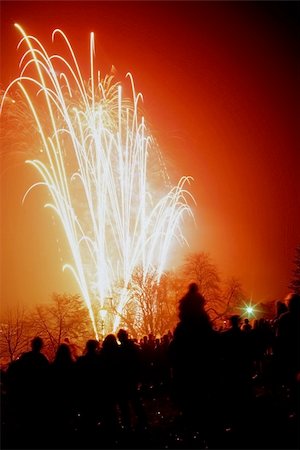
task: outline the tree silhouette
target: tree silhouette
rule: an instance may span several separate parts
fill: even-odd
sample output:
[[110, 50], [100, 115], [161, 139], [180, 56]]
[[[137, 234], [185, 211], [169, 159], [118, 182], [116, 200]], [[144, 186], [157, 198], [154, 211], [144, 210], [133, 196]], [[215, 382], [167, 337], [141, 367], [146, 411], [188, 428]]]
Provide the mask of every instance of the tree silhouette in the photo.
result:
[[54, 293], [50, 303], [43, 305], [38, 305], [32, 315], [32, 330], [43, 338], [45, 345], [45, 352], [50, 359], [53, 358], [59, 345], [66, 339], [75, 342], [79, 347], [84, 348], [85, 342], [93, 336], [93, 332], [89, 318], [88, 311], [84, 303], [79, 295], [60, 294]]
[[24, 307], [22, 308], [18, 305], [7, 308], [1, 318], [0, 327], [0, 350], [1, 362], [10, 362], [14, 360], [23, 352], [27, 350], [31, 330], [29, 328]]
[[213, 263], [211, 258], [208, 253], [201, 252], [197, 253], [193, 253], [186, 256], [185, 261], [183, 267], [183, 273], [189, 280], [197, 283], [199, 291], [206, 299], [207, 303], [210, 307], [217, 307], [218, 303], [220, 299], [221, 291], [220, 283], [221, 281], [216, 265]]
[[218, 300], [217, 304], [217, 308], [207, 308], [207, 311], [210, 315], [213, 321], [236, 313], [236, 308], [245, 301], [246, 297], [240, 281], [234, 277], [230, 277], [222, 282], [221, 289], [221, 294]]
[[117, 312], [117, 309], [112, 298], [110, 309], [113, 314], [119, 314], [121, 317], [121, 325], [127, 329], [131, 335], [136, 337], [150, 334], [163, 336], [175, 327], [178, 317], [178, 299], [182, 297], [186, 287], [185, 281], [176, 272], [165, 272], [161, 278], [158, 285], [155, 276], [148, 273], [144, 278], [142, 268], [138, 267], [133, 275], [130, 287], [130, 296], [129, 300], [121, 314]]
[[289, 285], [289, 289], [298, 294], [300, 294], [300, 245], [299, 243], [296, 247], [295, 252], [294, 266], [293, 275], [292, 279]]
[[200, 252], [187, 255], [182, 269], [186, 279], [186, 285], [190, 282], [196, 282], [200, 293], [205, 297], [206, 303], [206, 309], [212, 320], [220, 319], [222, 317], [231, 314], [235, 311], [235, 307], [239, 305], [246, 298], [240, 281], [234, 277], [230, 277], [226, 279], [221, 278], [218, 270], [208, 253]]

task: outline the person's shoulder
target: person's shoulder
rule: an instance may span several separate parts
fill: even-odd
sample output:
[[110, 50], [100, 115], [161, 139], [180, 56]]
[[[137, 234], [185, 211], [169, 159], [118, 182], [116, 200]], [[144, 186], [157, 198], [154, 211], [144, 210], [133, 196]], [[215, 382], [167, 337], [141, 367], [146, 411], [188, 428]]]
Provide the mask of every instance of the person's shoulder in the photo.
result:
[[291, 317], [291, 315], [289, 311], [285, 311], [287, 312], [282, 313], [278, 319], [278, 322], [279, 326], [286, 323], [290, 321]]
[[45, 367], [50, 365], [50, 363], [47, 357], [42, 353], [38, 352], [39, 353], [33, 354], [28, 358], [32, 361], [32, 364], [36, 365], [36, 364], [40, 367]]
[[75, 362], [75, 364], [80, 365], [83, 363], [84, 363], [85, 359], [84, 355], [79, 355], [81, 356], [78, 356]]
[[132, 352], [136, 352], [135, 353], [142, 351], [141, 350], [140, 346], [135, 343], [134, 341], [130, 340], [129, 340], [127, 344], [126, 349], [127, 349]]
[[49, 363], [49, 361], [46, 355], [42, 353], [40, 353], [40, 359], [44, 362]]
[[185, 294], [179, 301], [179, 306], [183, 304], [191, 299], [191, 295], [187, 294]]
[[231, 329], [230, 328], [220, 331], [220, 336], [224, 337], [225, 335], [225, 337], [231, 334]]
[[26, 361], [32, 358], [32, 351], [26, 351], [28, 352], [23, 352], [20, 357], [19, 360], [20, 361], [22, 361], [20, 362]]

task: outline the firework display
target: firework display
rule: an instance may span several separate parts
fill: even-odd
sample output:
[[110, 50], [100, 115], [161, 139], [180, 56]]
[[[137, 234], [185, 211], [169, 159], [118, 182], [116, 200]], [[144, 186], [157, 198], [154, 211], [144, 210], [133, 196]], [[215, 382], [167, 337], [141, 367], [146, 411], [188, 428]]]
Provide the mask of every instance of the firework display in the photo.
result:
[[[7, 100], [13, 97], [15, 89], [26, 101], [37, 132], [35, 157], [25, 160], [39, 172], [40, 181], [30, 186], [24, 196], [23, 201], [34, 187], [45, 187], [50, 197], [45, 206], [52, 209], [60, 219], [73, 259], [62, 267], [72, 272], [89, 311], [95, 334], [99, 334], [99, 318], [95, 316], [91, 303], [96, 301], [100, 308], [102, 325], [104, 320], [110, 321], [112, 331], [116, 330], [120, 323], [120, 316], [128, 300], [134, 271], [140, 267], [145, 278], [150, 274], [155, 283], [159, 284], [171, 247], [175, 244], [185, 243], [182, 227], [183, 218], [193, 215], [190, 204], [195, 200], [185, 186], [190, 183], [191, 177], [182, 177], [176, 186], [171, 185], [161, 154], [138, 107], [143, 95], [136, 93], [132, 74], [127, 74], [130, 87], [130, 95], [125, 97], [123, 86], [110, 75], [102, 77], [94, 65], [95, 54], [94, 33], [90, 37], [90, 74], [85, 80], [69, 40], [61, 30], [55, 29], [52, 35], [52, 42], [61, 39], [69, 56], [65, 57], [60, 54], [49, 54], [38, 39], [25, 33], [21, 26], [15, 25], [22, 35], [18, 48], [25, 49], [20, 61], [20, 75], [7, 88], [2, 99], [1, 110], [5, 109]], [[105, 304], [110, 297], [116, 301], [115, 313], [111, 318]]]

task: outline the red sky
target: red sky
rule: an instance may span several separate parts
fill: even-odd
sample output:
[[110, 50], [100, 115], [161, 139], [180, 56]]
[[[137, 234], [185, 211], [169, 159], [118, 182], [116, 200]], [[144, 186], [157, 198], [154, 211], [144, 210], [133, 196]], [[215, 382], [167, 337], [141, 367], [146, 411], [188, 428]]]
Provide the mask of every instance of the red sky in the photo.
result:
[[[2, 2], [1, 7], [1, 89], [18, 75], [18, 63], [21, 53], [15, 49], [20, 37], [13, 23], [20, 23], [28, 34], [33, 34], [51, 50], [51, 31], [60, 27], [68, 36], [82, 65], [88, 70], [89, 54], [89, 32], [95, 31], [97, 66], [105, 73], [115, 65], [118, 78], [123, 81], [128, 70], [133, 74], [137, 89], [143, 93], [145, 114], [167, 160], [174, 182], [182, 175], [191, 175], [195, 180], [191, 189], [197, 201], [195, 211], [197, 230], [190, 223], [186, 228], [192, 251], [208, 251], [224, 276], [233, 275], [240, 278], [246, 291], [255, 302], [280, 298], [286, 294], [291, 272], [295, 246], [300, 240], [299, 214], [300, 198], [299, 99], [299, 6], [296, 2], [99, 2], [47, 2]], [[60, 234], [49, 213], [42, 208], [45, 201], [42, 192], [36, 190], [25, 204], [21, 205], [23, 194], [36, 178], [35, 171], [21, 162], [17, 165], [6, 158], [2, 159], [1, 182], [1, 299], [2, 303], [47, 301], [52, 292], [71, 292], [77, 290], [70, 275], [61, 273], [63, 241], [57, 244]]]

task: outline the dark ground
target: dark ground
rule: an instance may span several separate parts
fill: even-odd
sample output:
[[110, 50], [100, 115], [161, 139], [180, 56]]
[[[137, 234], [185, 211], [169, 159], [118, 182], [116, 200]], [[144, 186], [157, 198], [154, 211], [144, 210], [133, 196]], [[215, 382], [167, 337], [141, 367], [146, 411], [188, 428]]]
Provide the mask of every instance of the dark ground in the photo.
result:
[[142, 396], [148, 419], [148, 427], [143, 429], [136, 427], [131, 431], [120, 430], [109, 435], [102, 430], [100, 425], [93, 433], [88, 434], [80, 431], [80, 423], [73, 425], [70, 431], [63, 435], [57, 432], [37, 433], [34, 440], [32, 436], [27, 436], [9, 423], [6, 412], [6, 400], [4, 395], [1, 404], [1, 420], [2, 424], [1, 443], [1, 449], [27, 448], [70, 449], [113, 449], [203, 449], [207, 448], [218, 449], [296, 449], [300, 447], [298, 418], [289, 398], [289, 393], [283, 390], [276, 396], [258, 382], [253, 388], [252, 400], [240, 410], [234, 423], [228, 425], [219, 411], [213, 412], [209, 430], [204, 428], [201, 423], [197, 426], [197, 430], [193, 430], [185, 424], [179, 410], [164, 389], [147, 389]]

